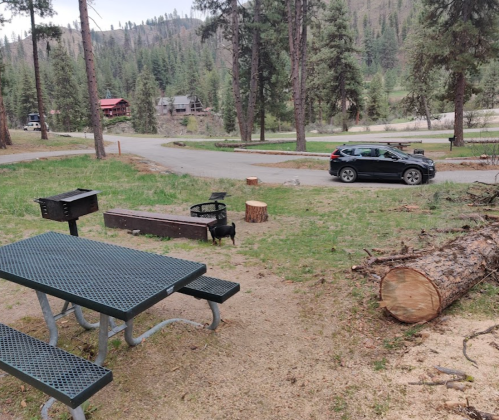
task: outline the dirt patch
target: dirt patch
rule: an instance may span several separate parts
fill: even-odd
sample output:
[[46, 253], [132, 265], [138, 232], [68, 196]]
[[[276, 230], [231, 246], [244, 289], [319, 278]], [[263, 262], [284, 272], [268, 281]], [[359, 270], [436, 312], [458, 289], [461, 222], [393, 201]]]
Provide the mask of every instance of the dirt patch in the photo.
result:
[[[462, 339], [474, 331], [481, 331], [495, 323], [491, 320], [474, 319], [466, 315], [440, 318], [427, 324], [417, 334], [408, 334], [410, 327], [384, 315], [380, 309], [369, 312], [350, 311], [355, 299], [348, 284], [358, 289], [363, 281], [353, 273], [345, 273], [344, 281], [335, 283], [326, 278], [304, 284], [289, 282], [273, 273], [274, 269], [244, 256], [243, 238], [251, 234], [255, 239], [255, 245], [297, 221], [275, 217], [265, 223], [255, 224], [246, 223], [242, 212], [229, 212], [227, 217], [237, 225], [236, 247], [227, 240], [220, 246], [199, 246], [186, 239], [165, 240], [143, 236], [132, 236], [121, 230], [108, 230], [104, 237], [91, 226], [82, 228], [79, 235], [134, 248], [207, 263], [209, 275], [239, 282], [242, 291], [220, 306], [222, 322], [216, 333], [180, 323], [168, 326], [135, 348], [129, 348], [119, 334], [109, 347], [108, 367], [113, 370], [114, 381], [91, 399], [93, 420], [120, 418], [148, 420], [170, 418], [190, 420], [213, 419], [340, 419], [373, 418], [430, 420], [439, 419], [461, 420], [464, 416], [442, 408], [446, 400], [466, 401], [483, 411], [499, 413], [499, 351], [488, 343], [499, 342], [499, 331], [470, 340], [468, 354], [478, 362], [479, 369], [472, 367], [462, 354]], [[2, 321], [40, 338], [48, 337], [34, 291], [0, 279]], [[180, 317], [207, 323], [211, 317], [206, 302], [175, 293], [137, 318], [136, 327], [138, 334], [161, 319]], [[19, 381], [7, 376], [0, 378], [0, 385], [5, 393], [0, 399], [0, 419], [31, 419], [21, 404], [24, 400], [35, 413], [47, 398], [28, 387], [22, 393]], [[72, 353], [81, 354], [96, 348], [97, 333], [82, 330], [70, 316], [59, 321], [60, 345]], [[474, 377], [474, 382], [466, 382], [464, 391], [439, 386], [409, 385], [410, 382], [443, 380], [447, 375], [437, 373], [435, 365], [463, 371]], [[157, 206], [149, 210], [168, 213], [181, 213], [186, 209], [176, 206]], [[361, 287], [376, 293], [379, 284], [373, 282]], [[66, 412], [63, 406], [55, 406], [54, 419]], [[56, 309], [63, 305], [61, 301], [50, 299]], [[90, 321], [97, 320], [96, 316], [90, 313]]]

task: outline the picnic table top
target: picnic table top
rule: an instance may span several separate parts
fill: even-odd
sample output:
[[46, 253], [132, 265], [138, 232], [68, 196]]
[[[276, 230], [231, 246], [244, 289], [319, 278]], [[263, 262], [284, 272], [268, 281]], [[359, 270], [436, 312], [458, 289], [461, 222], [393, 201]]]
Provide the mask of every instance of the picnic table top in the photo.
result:
[[127, 321], [181, 288], [206, 272], [206, 264], [159, 255], [54, 232], [49, 232], [21, 241], [0, 247], [0, 277], [28, 287], [122, 320]]

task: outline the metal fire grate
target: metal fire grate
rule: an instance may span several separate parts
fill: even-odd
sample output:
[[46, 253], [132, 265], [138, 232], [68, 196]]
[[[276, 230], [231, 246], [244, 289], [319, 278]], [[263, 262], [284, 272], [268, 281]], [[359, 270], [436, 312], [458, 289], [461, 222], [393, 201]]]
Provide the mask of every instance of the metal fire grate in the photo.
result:
[[191, 217], [213, 218], [217, 219], [217, 225], [226, 225], [227, 221], [227, 214], [226, 205], [223, 203], [216, 202], [211, 202], [198, 204], [191, 206], [190, 211]]
[[62, 402], [72, 408], [76, 408], [84, 402], [99, 390], [112, 381], [112, 371], [96, 365], [84, 359], [73, 355], [2, 324], [0, 324], [0, 368]]

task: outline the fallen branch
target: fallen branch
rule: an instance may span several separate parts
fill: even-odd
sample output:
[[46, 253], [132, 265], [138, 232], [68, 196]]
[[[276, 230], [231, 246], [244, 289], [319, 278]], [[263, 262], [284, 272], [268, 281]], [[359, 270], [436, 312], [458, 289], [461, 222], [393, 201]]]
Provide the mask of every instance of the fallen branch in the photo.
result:
[[456, 233], [469, 232], [470, 230], [470, 226], [465, 226], [461, 228], [438, 228], [433, 230], [437, 232], [440, 233]]
[[453, 388], [461, 390], [464, 390], [464, 388], [459, 386], [455, 386], [455, 382], [473, 382], [474, 378], [462, 371], [457, 370], [443, 367], [439, 366], [434, 366], [438, 371], [449, 375], [454, 375], [455, 377], [451, 379], [447, 380], [427, 382], [428, 381], [409, 382], [408, 385], [426, 385], [431, 386], [444, 385], [448, 388]]
[[455, 413], [467, 415], [470, 419], [487, 420], [499, 420], [499, 416], [498, 415], [481, 411], [472, 406], [469, 405], [468, 401], [465, 403], [461, 402], [448, 401], [444, 403], [444, 407], [449, 410], [454, 411]]
[[368, 249], [364, 248], [362, 249], [370, 256], [368, 257], [372, 257], [372, 254]]
[[411, 254], [393, 255], [388, 256], [374, 257], [368, 259], [367, 261], [367, 265], [369, 266], [376, 263], [381, 263], [399, 260], [415, 259], [423, 255], [422, 253], [415, 253]]
[[496, 329], [499, 328], [499, 324], [492, 326], [485, 330], [480, 332], [478, 332], [464, 338], [463, 341], [463, 353], [466, 359], [472, 363], [477, 367], [477, 362], [469, 357], [466, 352], [467, 348], [467, 342], [472, 339], [480, 335], [482, 335], [490, 333]]

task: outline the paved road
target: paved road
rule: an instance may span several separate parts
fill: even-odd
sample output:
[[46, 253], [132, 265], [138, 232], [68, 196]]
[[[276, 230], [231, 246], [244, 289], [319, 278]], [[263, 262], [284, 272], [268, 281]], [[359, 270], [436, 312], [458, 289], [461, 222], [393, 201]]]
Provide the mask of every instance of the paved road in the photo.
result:
[[[330, 176], [327, 171], [328, 167], [328, 158], [324, 158], [324, 171], [314, 170], [300, 170], [260, 166], [256, 164], [281, 162], [301, 158], [303, 156], [290, 156], [258, 154], [232, 153], [208, 151], [188, 150], [180, 148], [168, 148], [160, 146], [174, 139], [156, 139], [104, 135], [105, 140], [113, 143], [105, 149], [109, 153], [118, 153], [117, 141], [120, 142], [122, 153], [128, 153], [138, 155], [162, 165], [179, 174], [190, 174], [195, 176], [213, 178], [227, 178], [243, 180], [249, 176], [257, 176], [263, 183], [274, 183], [281, 184], [296, 177], [302, 185], [328, 186], [349, 188], [360, 187], [412, 188], [401, 183], [394, 183], [367, 181], [363, 181], [352, 184], [345, 184]], [[437, 173], [437, 178], [430, 183], [441, 183], [449, 181], [459, 183], [471, 183], [476, 181], [494, 183], [499, 171], [450, 171]], [[10, 163], [46, 157], [94, 153], [92, 149], [87, 150], [26, 153], [0, 156], [0, 164]], [[360, 141], [374, 141], [371, 135], [360, 134], [355, 136]], [[344, 136], [334, 135], [334, 141], [352, 141], [352, 136]], [[382, 133], [386, 135], [408, 135], [405, 133]]]

